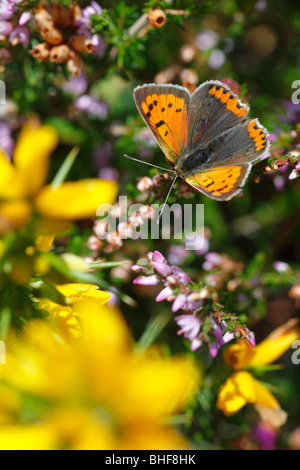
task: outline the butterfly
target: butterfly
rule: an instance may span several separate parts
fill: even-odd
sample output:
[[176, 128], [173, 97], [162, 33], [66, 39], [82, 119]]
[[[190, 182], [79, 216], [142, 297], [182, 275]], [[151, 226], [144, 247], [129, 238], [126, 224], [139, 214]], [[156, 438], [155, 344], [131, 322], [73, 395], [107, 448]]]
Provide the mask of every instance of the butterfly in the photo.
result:
[[178, 85], [168, 84], [145, 84], [134, 89], [134, 97], [137, 108], [167, 158], [174, 166], [175, 175], [182, 178], [190, 185], [210, 198], [221, 201], [227, 201], [240, 193], [255, 160], [268, 151], [269, 147], [268, 132], [257, 120], [247, 118], [249, 109], [227, 85], [219, 81], [206, 81], [197, 88], [192, 94], [185, 88]]

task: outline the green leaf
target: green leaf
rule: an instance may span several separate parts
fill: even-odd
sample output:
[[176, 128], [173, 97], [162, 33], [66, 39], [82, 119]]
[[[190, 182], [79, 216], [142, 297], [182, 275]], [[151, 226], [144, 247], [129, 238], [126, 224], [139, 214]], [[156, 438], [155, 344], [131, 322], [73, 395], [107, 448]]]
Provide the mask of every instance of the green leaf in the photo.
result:
[[61, 185], [66, 178], [78, 154], [80, 149], [78, 147], [74, 147], [67, 156], [64, 161], [60, 168], [55, 176], [52, 181], [51, 186], [55, 189]]
[[155, 317], [151, 319], [148, 324], [143, 334], [138, 342], [137, 353], [141, 354], [153, 343], [160, 333], [168, 323], [172, 316], [169, 311], [165, 311]]
[[43, 282], [39, 282], [35, 283], [31, 284], [32, 289], [32, 293], [35, 297], [40, 298], [45, 298], [51, 300], [51, 301], [61, 305], [69, 306], [73, 303], [72, 302], [62, 294], [61, 294], [55, 286], [49, 283]]

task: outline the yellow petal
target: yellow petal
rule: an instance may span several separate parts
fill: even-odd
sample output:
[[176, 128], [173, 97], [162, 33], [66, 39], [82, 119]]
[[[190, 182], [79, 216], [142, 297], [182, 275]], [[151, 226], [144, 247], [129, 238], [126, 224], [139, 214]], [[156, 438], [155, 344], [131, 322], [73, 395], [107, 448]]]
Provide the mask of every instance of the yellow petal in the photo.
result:
[[231, 415], [240, 410], [245, 404], [250, 403], [276, 410], [280, 409], [280, 405], [275, 398], [263, 384], [255, 379], [251, 374], [245, 371], [241, 371], [234, 374], [228, 378], [224, 384], [220, 388], [217, 403], [217, 407], [223, 411], [225, 415]]
[[279, 409], [280, 405], [279, 404], [275, 398], [267, 388], [260, 382], [256, 380], [255, 381], [255, 390], [256, 396], [255, 403], [264, 407], [266, 407], [274, 409]]
[[13, 201], [0, 203], [0, 235], [8, 232], [13, 229], [21, 228], [22, 226], [26, 225], [31, 215], [32, 209], [30, 203], [25, 200], [14, 200]]
[[124, 399], [124, 401], [118, 400], [119, 412], [123, 419], [131, 421], [134, 413], [142, 420], [149, 420], [154, 422], [161, 418], [165, 417], [183, 410], [193, 398], [200, 385], [200, 373], [198, 365], [189, 358], [177, 357], [167, 358], [149, 357], [147, 354], [142, 356], [137, 360], [128, 363], [120, 375], [124, 374], [123, 380], [120, 381], [119, 391]]
[[70, 225], [68, 222], [62, 221], [58, 221], [50, 220], [43, 218], [42, 220], [38, 220], [35, 227], [35, 231], [37, 235], [35, 239], [35, 245], [38, 251], [49, 251], [50, 248], [54, 240], [55, 235], [68, 229]]
[[76, 317], [88, 315], [94, 311], [98, 312], [98, 309], [109, 300], [111, 294], [99, 290], [97, 286], [84, 284], [67, 284], [55, 286], [59, 291], [72, 302], [72, 306], [66, 306], [58, 304], [48, 299], [40, 299], [39, 308], [48, 312], [54, 324], [54, 326], [64, 338], [68, 340], [73, 338], [77, 338], [81, 336], [81, 329]]
[[242, 369], [247, 366], [252, 357], [254, 353], [255, 349], [246, 339], [239, 339], [236, 343], [226, 347], [223, 353], [223, 357], [226, 364], [233, 369], [236, 370]]
[[58, 188], [54, 189], [51, 185], [44, 187], [38, 196], [35, 202], [37, 211], [42, 214], [50, 218], [62, 220], [72, 220], [95, 217], [98, 207], [103, 204], [113, 204], [117, 195], [118, 187], [117, 183], [111, 181], [96, 179], [88, 179], [75, 182], [68, 182], [61, 184]]
[[14, 196], [18, 196], [20, 194], [19, 189], [16, 185], [17, 173], [14, 167], [5, 154], [0, 150], [0, 198], [9, 198]]
[[292, 318], [287, 324], [283, 325], [275, 330], [261, 343], [254, 348], [254, 354], [248, 364], [248, 367], [253, 367], [266, 365], [271, 363], [275, 361], [287, 351], [291, 346], [294, 341], [300, 338], [300, 331], [296, 321]]
[[59, 291], [66, 297], [67, 297], [71, 300], [72, 304], [71, 308], [74, 315], [84, 316], [90, 312], [95, 310], [107, 302], [110, 298], [110, 294], [99, 289], [98, 286], [94, 285], [74, 283], [75, 284], [70, 284], [60, 285], [56, 286]]
[[38, 251], [45, 251], [45, 252], [49, 251], [54, 240], [55, 236], [54, 234], [50, 235], [40, 235], [36, 237], [34, 242], [36, 247]]
[[21, 175], [23, 181], [28, 195], [32, 195], [36, 193], [45, 182], [48, 173], [49, 165], [49, 157], [56, 146], [58, 142], [58, 137], [55, 129], [50, 126], [39, 126], [35, 120], [31, 120], [24, 126], [20, 133], [13, 156], [15, 167], [19, 175]]
[[55, 442], [55, 436], [54, 431], [49, 426], [43, 425], [30, 425], [24, 426], [18, 425], [4, 426], [0, 431], [0, 450], [50, 450], [54, 448]]
[[229, 377], [226, 381], [220, 388], [217, 401], [217, 408], [223, 411], [225, 415], [231, 415], [235, 413], [241, 409], [246, 403], [254, 403], [256, 398], [255, 380], [249, 372], [241, 371], [243, 372], [238, 372]]

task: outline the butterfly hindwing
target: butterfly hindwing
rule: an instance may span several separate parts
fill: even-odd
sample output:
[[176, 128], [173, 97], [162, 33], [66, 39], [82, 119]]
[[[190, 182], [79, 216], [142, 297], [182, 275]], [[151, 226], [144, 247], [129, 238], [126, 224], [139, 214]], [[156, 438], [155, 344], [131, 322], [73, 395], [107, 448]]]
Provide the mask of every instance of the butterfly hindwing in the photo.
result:
[[134, 91], [134, 96], [137, 107], [141, 115], [168, 159], [173, 163], [177, 163], [182, 152], [187, 143], [187, 121], [189, 102], [189, 93], [185, 88], [175, 85], [146, 85], [138, 87]]
[[213, 199], [221, 201], [225, 201], [229, 200], [240, 192], [240, 190], [244, 183], [251, 169], [251, 164], [242, 164], [238, 165], [226, 166], [213, 168], [205, 172], [193, 174], [185, 179], [187, 183], [207, 196]]
[[259, 123], [258, 119], [250, 119], [237, 126], [223, 133], [210, 143], [208, 148], [211, 149], [206, 165], [211, 167], [218, 166], [248, 163], [254, 162], [264, 154], [267, 154], [270, 144], [267, 130]]

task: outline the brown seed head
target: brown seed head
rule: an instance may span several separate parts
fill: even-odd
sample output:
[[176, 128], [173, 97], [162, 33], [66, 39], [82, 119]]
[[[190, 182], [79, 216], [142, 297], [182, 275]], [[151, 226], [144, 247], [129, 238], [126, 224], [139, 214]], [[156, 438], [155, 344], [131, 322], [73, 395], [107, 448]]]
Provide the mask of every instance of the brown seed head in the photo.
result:
[[155, 28], [159, 28], [163, 26], [166, 22], [166, 13], [162, 10], [158, 8], [157, 9], [153, 9], [149, 11], [148, 16], [148, 20], [149, 24]]

